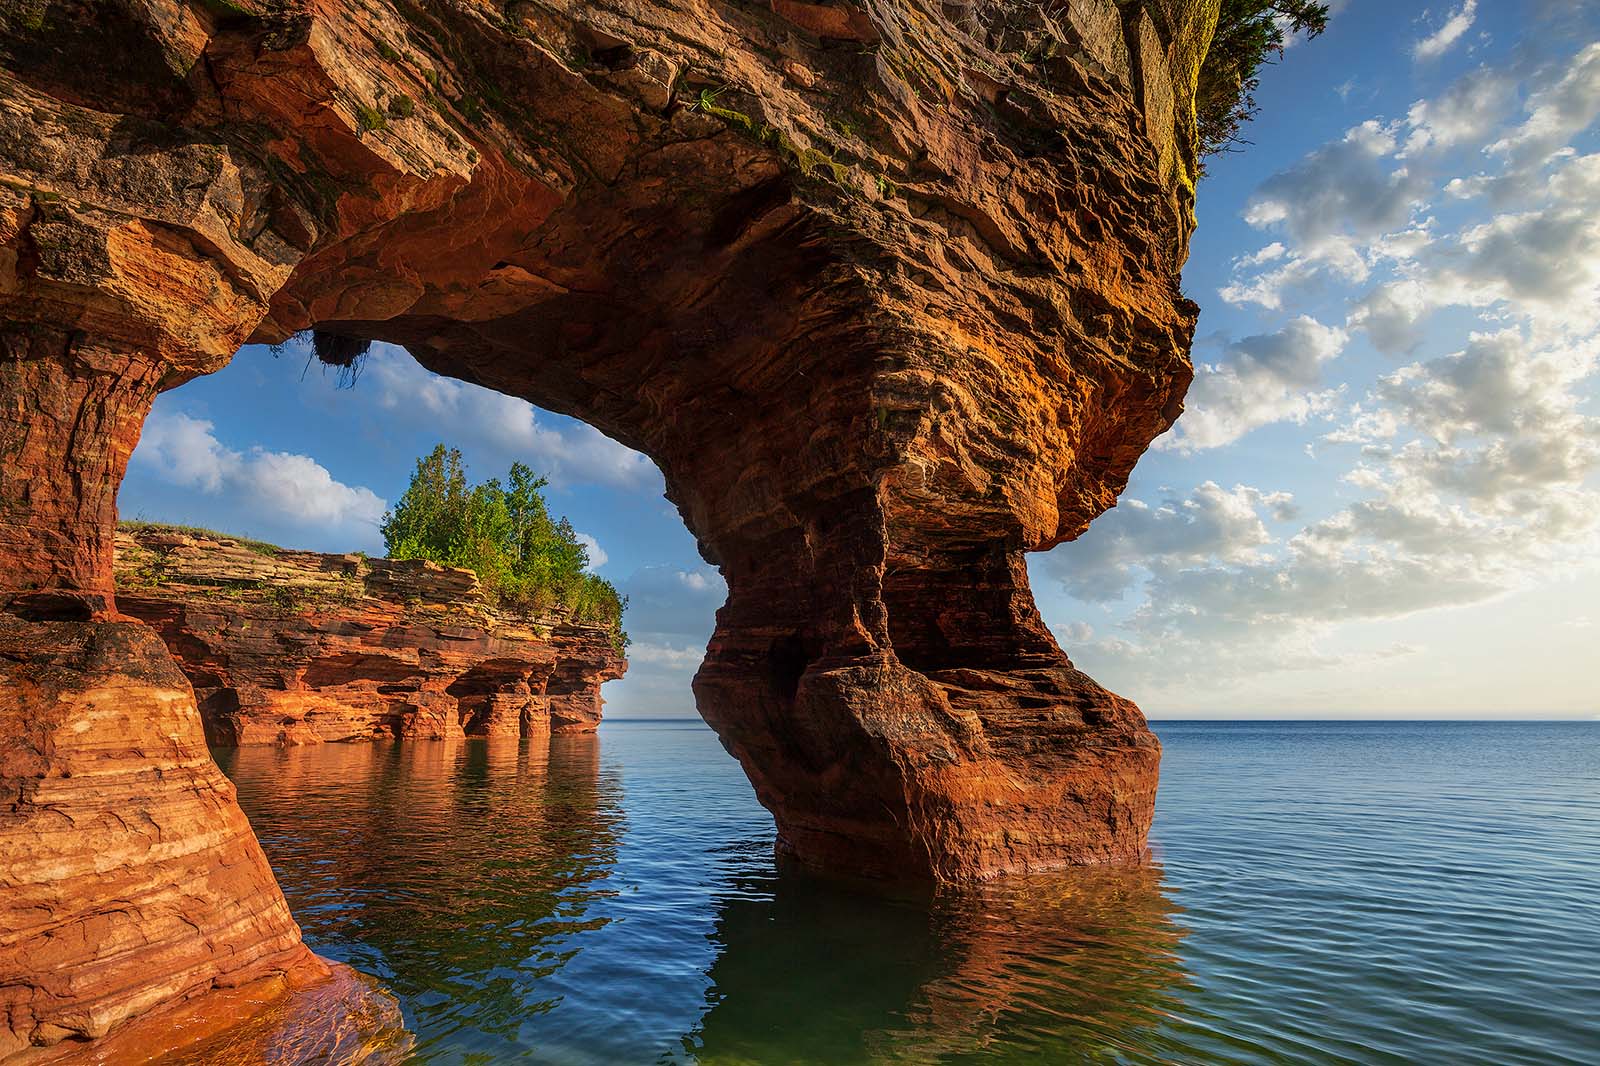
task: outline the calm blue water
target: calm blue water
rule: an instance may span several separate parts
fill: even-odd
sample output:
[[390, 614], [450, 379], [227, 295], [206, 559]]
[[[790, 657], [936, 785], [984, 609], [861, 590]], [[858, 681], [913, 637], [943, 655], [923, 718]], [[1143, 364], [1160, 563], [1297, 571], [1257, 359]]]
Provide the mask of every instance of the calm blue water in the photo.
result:
[[775, 873], [771, 825], [736, 765], [699, 722], [606, 723], [599, 736], [538, 745], [477, 741], [218, 752], [315, 950], [379, 977], [400, 999], [422, 1063], [669, 1064], [1252, 1063], [1600, 1064], [1600, 726], [1591, 724], [1155, 723], [1166, 749], [1151, 867], [1029, 879], [919, 903], [873, 900]]

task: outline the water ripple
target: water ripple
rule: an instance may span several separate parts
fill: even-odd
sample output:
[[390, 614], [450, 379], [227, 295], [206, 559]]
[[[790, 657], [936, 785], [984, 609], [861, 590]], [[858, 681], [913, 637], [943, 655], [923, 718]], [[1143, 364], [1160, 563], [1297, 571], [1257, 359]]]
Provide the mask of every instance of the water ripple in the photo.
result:
[[1600, 728], [1586, 724], [1162, 723], [1163, 775], [1151, 866], [1023, 879], [926, 900], [876, 900], [776, 871], [771, 824], [736, 767], [699, 723], [610, 723], [598, 738], [561, 739], [548, 746], [478, 741], [242, 750], [221, 755], [311, 944], [381, 979], [398, 998], [416, 1042], [412, 1062], [466, 1064], [789, 1066], [872, 1064], [1595, 1064], [1600, 1052]]

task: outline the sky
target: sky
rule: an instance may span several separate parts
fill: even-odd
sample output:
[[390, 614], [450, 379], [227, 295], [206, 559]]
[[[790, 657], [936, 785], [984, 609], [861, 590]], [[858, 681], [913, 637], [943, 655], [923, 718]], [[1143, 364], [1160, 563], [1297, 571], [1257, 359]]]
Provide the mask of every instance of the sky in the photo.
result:
[[[1156, 718], [1600, 718], [1600, 290], [1600, 2], [1465, 0], [1441, 4], [1344, 0], [1321, 38], [1292, 42], [1281, 63], [1264, 70], [1246, 146], [1208, 161], [1183, 289], [1202, 306], [1193, 353], [1197, 372], [1184, 415], [1141, 461], [1121, 501], [1076, 541], [1028, 559], [1039, 610], [1076, 664]], [[725, 592], [720, 576], [699, 557], [651, 462], [578, 422], [423, 370], [403, 350], [378, 344], [352, 389], [296, 349], [245, 348], [227, 369], [159, 397], [120, 493], [122, 517], [196, 524], [312, 550], [381, 552], [381, 514], [404, 490], [416, 458], [441, 441], [461, 446], [474, 479], [500, 476], [518, 459], [549, 475], [551, 506], [589, 539], [594, 568], [629, 595], [630, 673], [604, 688], [610, 717], [693, 716], [690, 684]]]

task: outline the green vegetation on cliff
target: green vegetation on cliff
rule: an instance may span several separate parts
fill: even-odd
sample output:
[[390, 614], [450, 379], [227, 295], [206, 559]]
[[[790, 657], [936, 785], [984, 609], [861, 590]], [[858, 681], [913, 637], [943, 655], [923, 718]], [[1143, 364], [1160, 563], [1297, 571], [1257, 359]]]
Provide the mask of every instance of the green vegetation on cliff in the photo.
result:
[[117, 530], [131, 534], [165, 534], [212, 540], [231, 540], [252, 551], [264, 556], [274, 556], [285, 550], [277, 545], [204, 527], [133, 519], [118, 521]]
[[1201, 157], [1225, 151], [1240, 140], [1240, 128], [1258, 111], [1254, 97], [1260, 67], [1281, 56], [1288, 37], [1298, 32], [1314, 38], [1326, 28], [1329, 4], [1307, 0], [1222, 0], [1218, 24], [1201, 71], [1195, 99]]
[[626, 602], [610, 582], [590, 572], [588, 551], [566, 518], [552, 520], [541, 490], [548, 483], [522, 463], [513, 463], [506, 486], [497, 479], [469, 486], [461, 453], [442, 444], [419, 460], [408, 489], [386, 517], [381, 530], [390, 559], [424, 559], [474, 570], [488, 595], [500, 608], [530, 615], [558, 614], [576, 623], [609, 626], [621, 650], [629, 643], [620, 621]]

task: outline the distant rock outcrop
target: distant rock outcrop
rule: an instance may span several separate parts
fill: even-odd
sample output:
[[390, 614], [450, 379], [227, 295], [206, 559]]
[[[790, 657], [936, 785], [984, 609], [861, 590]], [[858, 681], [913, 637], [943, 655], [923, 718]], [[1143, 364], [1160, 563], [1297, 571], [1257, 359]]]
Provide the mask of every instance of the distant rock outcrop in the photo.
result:
[[209, 743], [219, 746], [473, 736], [527, 736], [593, 731], [601, 718], [601, 683], [623, 676], [627, 664], [607, 628], [505, 616], [488, 605], [473, 572], [417, 560], [401, 561], [267, 548], [233, 539], [152, 528], [116, 534], [117, 603], [119, 610], [155, 628], [193, 685]]

